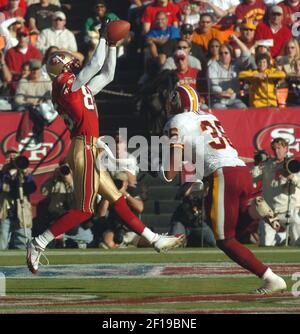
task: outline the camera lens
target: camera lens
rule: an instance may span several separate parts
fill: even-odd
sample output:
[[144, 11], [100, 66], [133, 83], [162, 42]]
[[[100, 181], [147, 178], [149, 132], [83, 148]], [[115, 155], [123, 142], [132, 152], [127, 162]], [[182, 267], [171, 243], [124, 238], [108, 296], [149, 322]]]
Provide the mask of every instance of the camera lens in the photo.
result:
[[65, 175], [69, 175], [71, 171], [68, 165], [62, 165], [62, 167], [61, 165], [59, 169], [61, 173], [61, 174], [67, 176]]

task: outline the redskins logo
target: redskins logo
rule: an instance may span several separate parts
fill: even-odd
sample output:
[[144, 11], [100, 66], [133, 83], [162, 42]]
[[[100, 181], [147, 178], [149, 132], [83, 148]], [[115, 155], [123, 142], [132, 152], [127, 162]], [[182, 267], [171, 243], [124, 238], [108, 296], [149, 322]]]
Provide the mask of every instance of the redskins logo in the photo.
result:
[[254, 140], [253, 144], [256, 150], [265, 150], [271, 153], [271, 149], [270, 145], [273, 139], [280, 137], [284, 138], [289, 144], [289, 151], [295, 155], [299, 155], [300, 149], [300, 125], [291, 123], [276, 123], [278, 124], [273, 124], [261, 129], [260, 131], [256, 133], [253, 140]]
[[30, 165], [32, 167], [37, 164], [43, 159], [43, 165], [56, 162], [55, 160], [61, 155], [64, 150], [64, 143], [62, 139], [58, 134], [51, 130], [45, 128], [44, 133], [44, 141], [41, 143], [35, 143], [34, 140], [30, 140], [31, 136], [26, 138], [19, 143], [16, 139], [16, 132], [11, 132], [5, 137], [3, 139], [1, 147], [3, 153], [9, 148], [13, 147], [19, 150], [25, 156], [29, 159]]

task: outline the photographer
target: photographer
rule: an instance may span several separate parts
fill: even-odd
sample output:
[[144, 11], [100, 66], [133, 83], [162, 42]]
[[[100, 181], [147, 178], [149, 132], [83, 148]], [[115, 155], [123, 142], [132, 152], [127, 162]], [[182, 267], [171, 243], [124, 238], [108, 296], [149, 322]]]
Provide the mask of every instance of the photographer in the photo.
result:
[[[66, 161], [66, 158], [61, 158], [58, 168], [54, 170], [53, 176], [48, 179], [42, 186], [42, 194], [48, 198], [48, 205], [47, 209], [48, 213], [48, 226], [59, 217], [69, 210], [73, 208], [75, 200], [74, 195], [73, 176], [71, 170]], [[92, 224], [88, 221], [66, 233], [62, 238], [65, 243], [66, 247], [75, 248], [84, 248], [94, 239], [90, 228]]]
[[186, 235], [187, 243], [186, 247], [198, 247], [204, 245], [204, 246], [215, 247], [216, 243], [213, 233], [209, 226], [204, 221], [204, 217], [202, 217], [202, 202], [204, 194], [208, 189], [200, 189], [199, 183], [189, 183], [187, 182], [181, 186], [177, 194], [176, 199], [181, 199], [182, 203], [176, 208], [171, 220], [171, 228], [169, 234], [171, 235], [182, 234]]
[[[150, 244], [145, 240], [135, 233], [127, 229], [120, 218], [116, 215], [114, 211], [109, 211], [109, 205], [108, 201], [103, 199], [100, 203], [98, 212], [100, 217], [107, 217], [102, 228], [102, 242], [100, 245], [104, 248], [114, 248], [125, 247], [130, 244], [141, 247], [150, 246]], [[135, 214], [139, 215], [143, 212], [144, 208], [144, 204], [140, 197], [138, 193], [137, 188], [129, 186], [129, 180], [128, 173], [124, 172], [117, 172], [114, 177], [114, 181], [117, 187], [124, 196], [128, 204]]]
[[26, 249], [26, 240], [31, 239], [32, 217], [32, 210], [31, 205], [28, 199], [28, 195], [32, 193], [36, 190], [36, 185], [32, 178], [32, 176], [27, 173], [27, 168], [29, 163], [27, 158], [20, 156], [18, 150], [11, 148], [5, 152], [6, 161], [0, 173], [0, 249], [15, 248], [22, 249]]
[[267, 246], [277, 245], [283, 242], [284, 238], [289, 237], [292, 245], [300, 245], [300, 182], [299, 163], [295, 160], [291, 160], [287, 158], [288, 150], [288, 143], [284, 138], [278, 137], [271, 142], [271, 147], [274, 154], [273, 158], [268, 157], [265, 152], [258, 152], [255, 156], [255, 166], [252, 171], [253, 179], [255, 183], [261, 180], [263, 196], [266, 201], [277, 215], [283, 228], [288, 224], [290, 225], [288, 237], [285, 233], [279, 233], [272, 229], [269, 225], [262, 222], [260, 224], [260, 245]]

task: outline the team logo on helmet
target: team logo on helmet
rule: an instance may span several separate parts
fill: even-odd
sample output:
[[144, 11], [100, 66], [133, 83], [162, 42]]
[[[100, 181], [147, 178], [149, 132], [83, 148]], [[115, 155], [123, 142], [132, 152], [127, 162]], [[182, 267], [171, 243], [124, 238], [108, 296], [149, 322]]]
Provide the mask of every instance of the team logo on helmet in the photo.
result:
[[74, 60], [75, 59], [73, 55], [67, 52], [58, 51], [53, 54], [49, 59], [46, 65], [47, 71], [49, 75], [52, 79], [59, 75], [66, 66], [71, 65]]
[[177, 91], [179, 95], [184, 112], [197, 112], [199, 109], [199, 101], [197, 92], [190, 86], [186, 84], [184, 84], [177, 87]]

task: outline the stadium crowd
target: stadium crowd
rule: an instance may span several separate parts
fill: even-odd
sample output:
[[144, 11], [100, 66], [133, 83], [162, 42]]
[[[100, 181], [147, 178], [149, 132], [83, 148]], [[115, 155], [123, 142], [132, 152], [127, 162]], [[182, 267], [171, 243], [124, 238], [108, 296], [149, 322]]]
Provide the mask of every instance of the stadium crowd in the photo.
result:
[[[176, 77], [177, 85], [188, 84], [198, 92], [202, 109], [255, 108], [286, 106], [297, 106], [300, 101], [300, 67], [299, 24], [300, 0], [128, 0], [124, 11], [117, 14], [109, 8], [112, 1], [99, 0], [94, 2], [90, 16], [85, 18], [85, 24], [73, 32], [68, 26], [73, 1], [55, 0], [0, 0], [0, 110], [30, 112], [45, 118], [48, 125], [57, 115], [51, 100], [51, 82], [44, 65], [56, 50], [69, 51], [85, 65], [91, 58], [99, 41], [102, 26], [107, 20], [128, 19], [131, 24], [131, 33], [118, 47], [118, 57], [126, 57], [128, 49], [142, 55], [144, 72], [138, 83], [138, 90], [142, 92], [166, 71]], [[90, 220], [53, 242], [53, 246], [83, 247], [100, 245], [110, 248], [125, 246], [129, 244], [147, 246], [146, 242], [120, 226], [115, 217], [108, 213], [108, 204], [99, 200], [97, 214]], [[20, 206], [17, 201], [20, 187], [17, 183], [19, 175], [18, 168], [11, 163], [20, 152], [6, 151], [7, 161], [0, 173], [1, 208], [0, 239], [0, 249], [13, 248], [25, 248], [23, 230], [24, 224], [31, 233], [32, 222], [25, 224], [18, 212]], [[60, 215], [72, 207], [72, 173], [63, 160], [42, 189], [45, 199], [39, 204], [45, 226], [33, 226], [33, 234], [37, 234], [51, 223]], [[186, 205], [186, 196], [181, 196], [182, 203], [176, 210], [169, 231], [175, 234], [185, 228], [190, 233], [195, 232], [196, 241], [191, 237], [191, 245], [198, 245], [203, 237], [204, 221], [198, 221], [201, 202], [195, 216], [195, 205]], [[137, 167], [132, 156], [133, 162], [131, 171], [124, 172], [122, 168], [113, 175], [129, 206], [139, 214], [143, 211], [142, 195], [137, 191]], [[299, 218], [300, 188], [297, 172], [280, 181], [280, 189], [273, 189], [275, 195], [268, 199], [268, 203], [274, 210], [278, 204], [276, 196], [286, 204], [289, 199], [291, 189], [283, 186], [293, 182], [293, 195], [292, 210]], [[35, 185], [25, 170], [20, 172], [25, 180], [22, 186], [25, 198], [35, 191]], [[278, 235], [259, 227], [266, 233], [272, 233], [270, 238], [261, 238], [260, 243], [264, 245], [280, 244]], [[253, 170], [254, 183], [263, 173], [265, 160]], [[215, 246], [209, 227], [205, 226], [208, 246]], [[300, 243], [300, 231], [296, 229], [291, 240], [295, 244]], [[274, 187], [272, 179], [264, 180], [264, 187]], [[255, 242], [252, 231], [244, 242]], [[117, 145], [123, 144], [119, 137]], [[184, 224], [186, 217], [191, 220]], [[30, 204], [26, 199], [27, 210]], [[275, 159], [273, 163], [278, 157], [274, 150]], [[114, 222], [107, 226], [107, 221]], [[127, 150], [122, 146], [123, 153]], [[284, 216], [285, 212], [278, 212]], [[202, 230], [199, 234], [199, 225]]]

